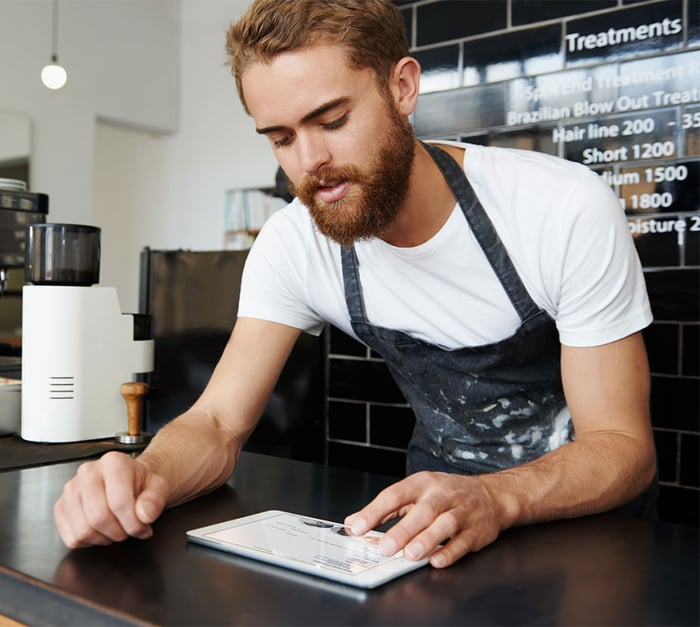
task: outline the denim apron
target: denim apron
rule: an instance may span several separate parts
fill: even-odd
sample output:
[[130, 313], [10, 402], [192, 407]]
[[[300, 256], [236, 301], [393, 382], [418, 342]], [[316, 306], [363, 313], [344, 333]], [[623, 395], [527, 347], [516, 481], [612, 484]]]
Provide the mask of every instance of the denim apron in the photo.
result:
[[533, 302], [517, 273], [494, 227], [458, 163], [442, 149], [425, 144], [426, 148], [442, 172], [465, 216], [470, 227], [521, 321], [521, 325], [512, 336], [491, 344], [447, 350], [394, 330], [372, 325], [367, 319], [359, 275], [359, 263], [354, 247], [342, 248], [341, 253], [345, 298], [353, 329], [359, 338], [382, 357], [416, 416], [416, 424], [407, 452], [407, 469], [409, 473], [426, 470], [473, 474], [497, 471], [531, 461], [571, 440], [574, 436], [572, 423], [564, 400], [560, 371], [560, 343], [554, 321]]

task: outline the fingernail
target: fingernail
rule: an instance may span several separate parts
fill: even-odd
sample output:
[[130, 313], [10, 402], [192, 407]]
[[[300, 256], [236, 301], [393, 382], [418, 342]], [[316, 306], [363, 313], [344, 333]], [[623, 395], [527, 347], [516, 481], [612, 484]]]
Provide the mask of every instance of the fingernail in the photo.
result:
[[413, 560], [417, 560], [421, 558], [423, 553], [423, 545], [419, 542], [414, 542], [408, 546], [405, 550], [406, 555]]
[[350, 526], [353, 535], [361, 535], [365, 534], [368, 530], [368, 526], [366, 522], [363, 518], [358, 518], [351, 523]]
[[396, 544], [390, 537], [384, 536], [380, 541], [379, 545], [380, 551], [384, 556], [388, 557], [392, 556], [396, 553], [397, 549]]
[[438, 554], [433, 555], [430, 559], [432, 565], [437, 568], [441, 568], [446, 565], [446, 560], [444, 556], [440, 553], [436, 553]]

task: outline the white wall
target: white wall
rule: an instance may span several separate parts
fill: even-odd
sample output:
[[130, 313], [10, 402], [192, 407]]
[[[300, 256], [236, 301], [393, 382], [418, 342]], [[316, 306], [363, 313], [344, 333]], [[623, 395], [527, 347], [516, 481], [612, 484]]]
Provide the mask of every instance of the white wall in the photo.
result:
[[59, 0], [58, 60], [69, 70], [69, 83], [59, 92], [50, 92], [39, 83], [39, 72], [50, 56], [51, 0], [0, 0], [0, 110], [28, 114], [32, 124], [31, 190], [50, 194], [50, 221], [93, 223], [103, 228], [101, 284], [117, 286], [123, 312], [135, 311], [137, 306], [139, 253], [143, 247], [162, 248], [218, 249], [223, 243], [225, 189], [272, 185], [276, 164], [265, 140], [255, 135], [252, 122], [241, 108], [224, 56], [225, 28], [242, 14], [250, 0]]
[[272, 186], [277, 165], [266, 141], [255, 134], [253, 121], [247, 116], [239, 102], [233, 79], [225, 62], [225, 29], [247, 8], [248, 0], [182, 0], [180, 26], [180, 119], [178, 133], [167, 137], [154, 137], [105, 124], [98, 124], [96, 142], [96, 217], [103, 229], [103, 254], [102, 283], [118, 286], [123, 311], [136, 311], [139, 254], [143, 247], [209, 250], [223, 248], [225, 190], [238, 187]]
[[23, 161], [27, 159], [31, 150], [31, 127], [29, 119], [25, 116], [21, 115], [0, 112], [0, 163], [4, 162]]
[[49, 61], [52, 50], [52, 2], [48, 0], [0, 0], [0, 109], [29, 116], [32, 126], [31, 189], [49, 194], [52, 220], [66, 222], [92, 222], [94, 213], [93, 180], [95, 119], [102, 117], [158, 132], [173, 132], [177, 122], [177, 0], [58, 0], [58, 60], [68, 69], [68, 83], [61, 91], [53, 92], [42, 86], [39, 77], [40, 69]]

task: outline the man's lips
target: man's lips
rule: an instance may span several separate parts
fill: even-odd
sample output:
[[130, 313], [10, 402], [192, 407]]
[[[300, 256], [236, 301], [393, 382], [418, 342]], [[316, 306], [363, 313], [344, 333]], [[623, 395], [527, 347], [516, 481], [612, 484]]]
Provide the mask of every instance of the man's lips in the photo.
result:
[[316, 191], [321, 200], [325, 203], [329, 204], [338, 201], [344, 197], [349, 187], [349, 182], [345, 181], [342, 181], [334, 184], [318, 186]]

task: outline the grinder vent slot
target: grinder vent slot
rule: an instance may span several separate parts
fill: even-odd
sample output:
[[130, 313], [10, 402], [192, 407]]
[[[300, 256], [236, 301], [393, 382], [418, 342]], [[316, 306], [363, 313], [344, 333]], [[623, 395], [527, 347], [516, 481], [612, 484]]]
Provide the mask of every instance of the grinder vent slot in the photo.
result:
[[75, 385], [74, 387], [75, 379], [71, 376], [57, 376], [53, 377], [49, 377], [49, 398], [57, 400], [70, 400], [74, 399]]

